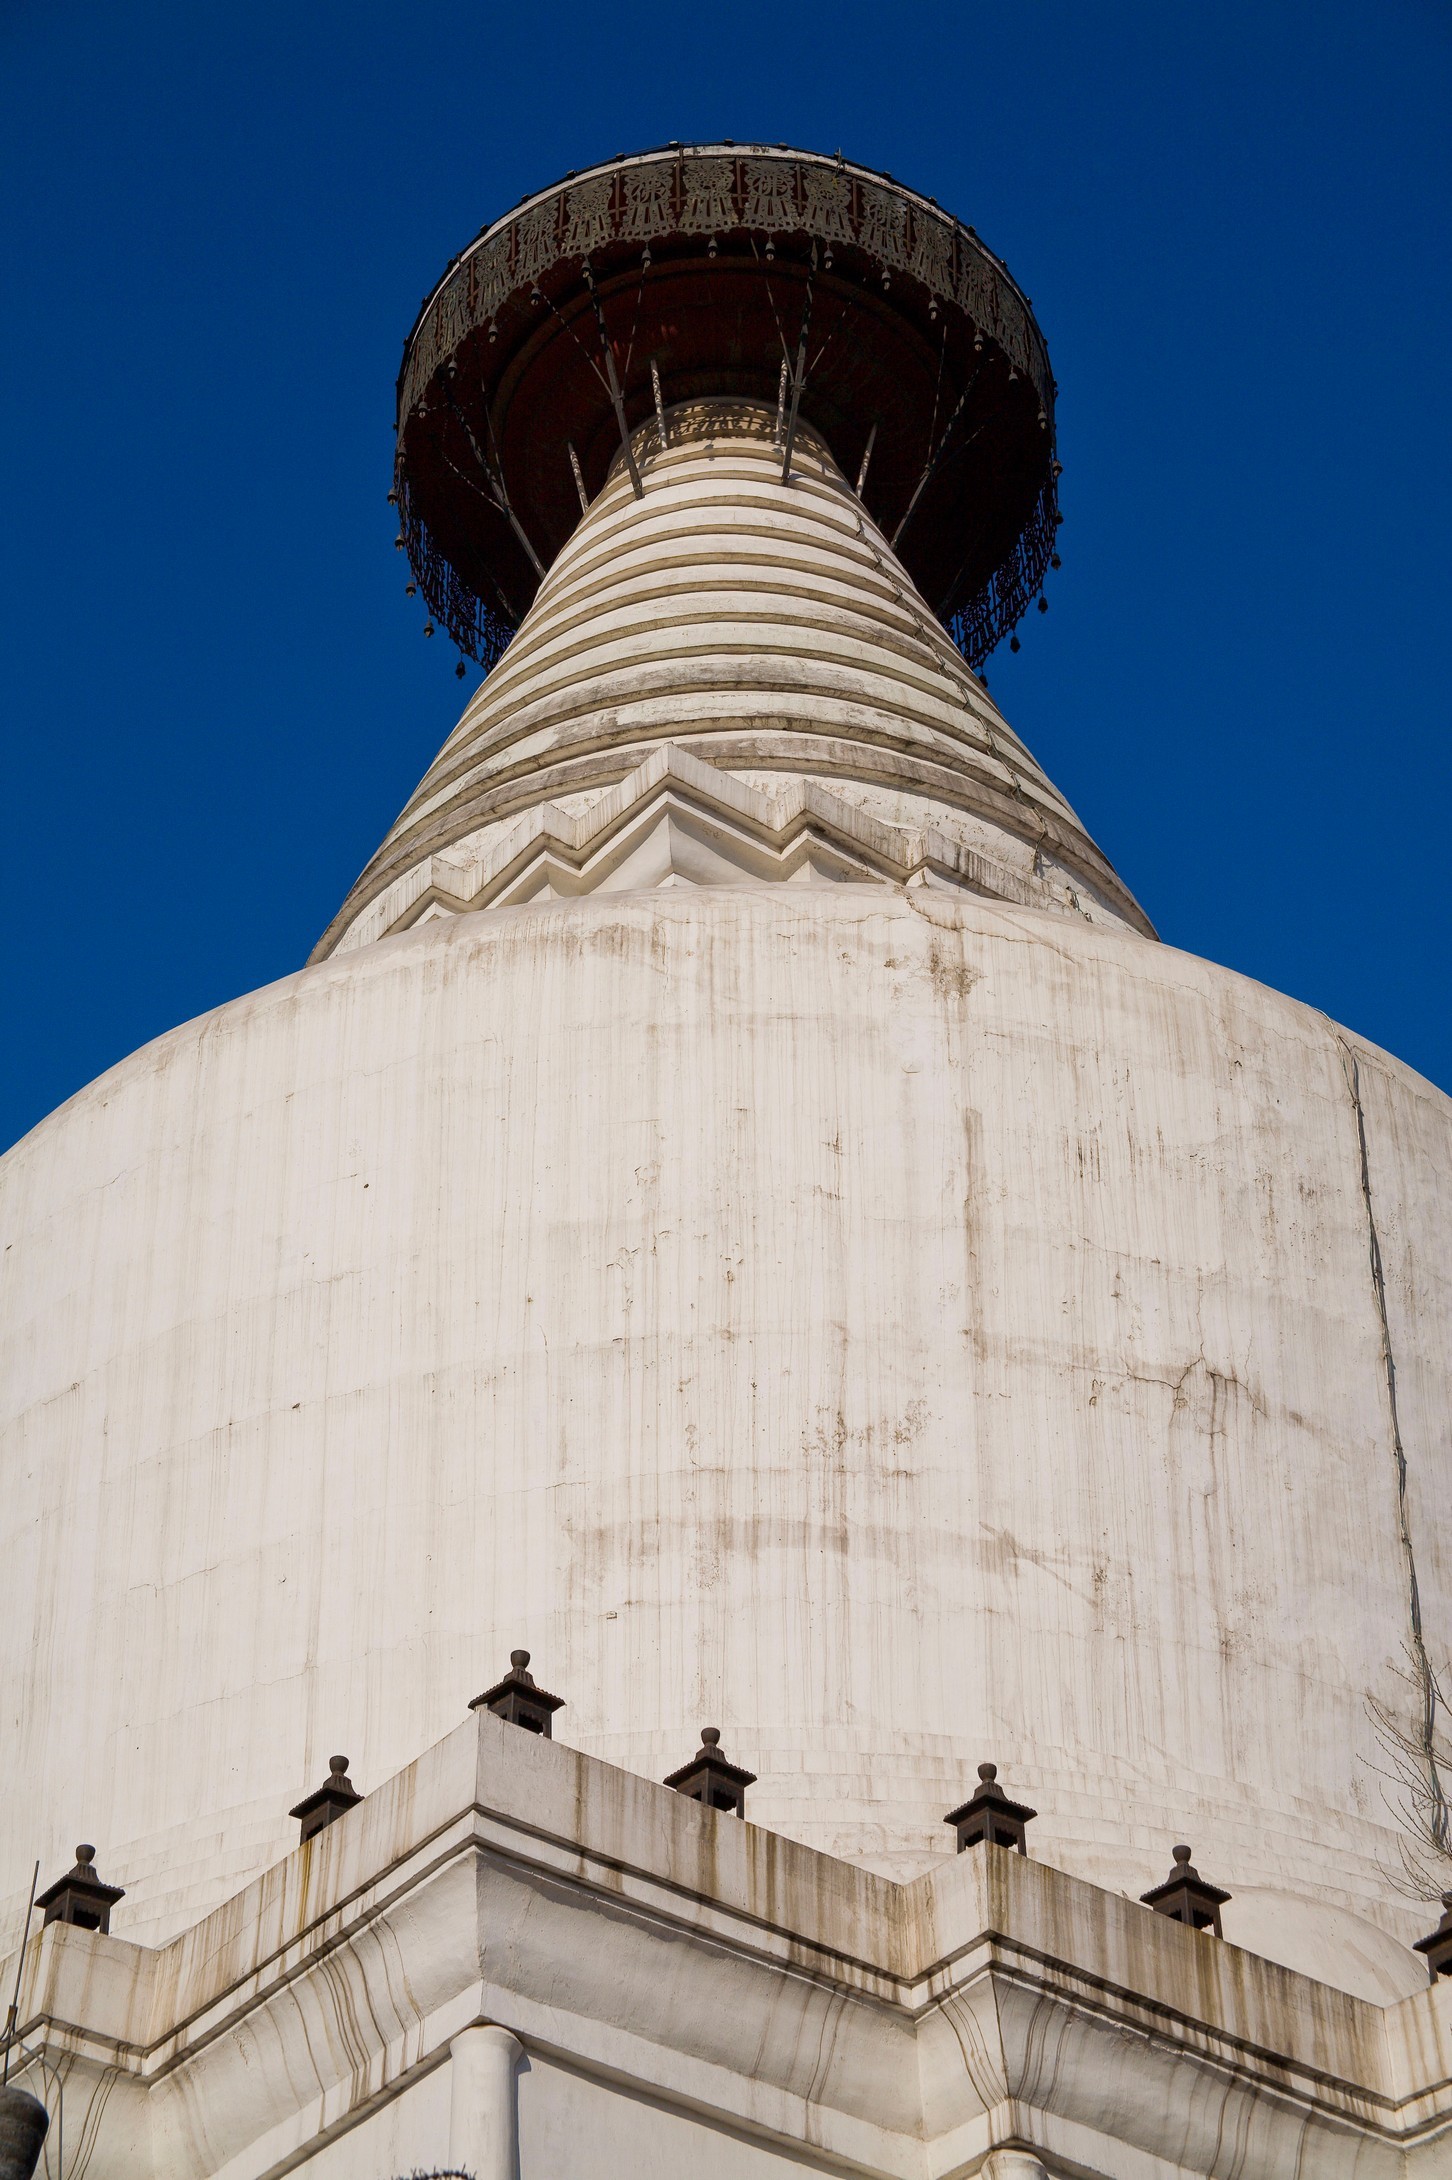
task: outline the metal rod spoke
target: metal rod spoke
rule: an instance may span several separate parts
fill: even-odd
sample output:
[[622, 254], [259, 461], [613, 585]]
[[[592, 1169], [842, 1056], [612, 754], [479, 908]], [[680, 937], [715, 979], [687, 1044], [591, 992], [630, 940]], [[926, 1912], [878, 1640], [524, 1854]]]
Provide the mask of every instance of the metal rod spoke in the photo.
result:
[[643, 487], [635, 459], [620, 385], [606, 327], [602, 308], [589, 262], [584, 260], [584, 275], [593, 306], [599, 332], [609, 391], [634, 494], [637, 500], [643, 499]]
[[860, 467], [855, 489], [856, 495], [860, 501], [864, 491], [878, 428], [878, 424], [875, 420], [871, 427]]
[[[546, 570], [533, 545], [510, 504], [500, 467], [486, 457], [467, 419], [456, 401], [446, 378], [445, 388], [450, 407], [462, 426], [481, 471], [491, 487], [494, 503], [504, 515], [540, 579], [544, 579]], [[486, 416], [486, 423], [493, 443], [492, 421]]]
[[[935, 450], [931, 450], [906, 509], [889, 541], [891, 546], [895, 548], [927, 485], [942, 463], [953, 429], [969, 398], [981, 374], [983, 366], [981, 361], [965, 386], [944, 428]], [[964, 445], [971, 445], [979, 435], [976, 431]]]
[[801, 398], [806, 376], [806, 354], [817, 262], [817, 247], [814, 239], [811, 248], [793, 382], [790, 412], [787, 424], [783, 456], [782, 479], [783, 485], [789, 480], [792, 455]]
[[754, 236], [750, 240], [752, 252], [762, 270], [763, 282], [767, 298], [776, 326], [784, 360], [790, 369], [790, 352], [785, 337], [771, 284], [770, 275], [765, 269]]
[[630, 337], [627, 347], [624, 368], [627, 379], [629, 375], [635, 340], [638, 329], [645, 281], [652, 260], [648, 242], [643, 252], [641, 271]]
[[13, 1999], [8, 2009], [4, 2038], [3, 2075], [0, 2075], [0, 2086], [8, 2082], [11, 2048], [18, 2034], [19, 2001], [25, 1954], [34, 1907], [40, 1866], [38, 1858], [34, 1868], [20, 1948], [16, 1958], [16, 1973]]

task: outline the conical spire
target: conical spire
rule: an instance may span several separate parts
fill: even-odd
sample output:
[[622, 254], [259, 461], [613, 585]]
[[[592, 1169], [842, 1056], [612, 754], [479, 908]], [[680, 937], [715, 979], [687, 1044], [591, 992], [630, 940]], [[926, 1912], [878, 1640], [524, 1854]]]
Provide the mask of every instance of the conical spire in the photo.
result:
[[[816, 433], [799, 426], [787, 480], [775, 413], [754, 403], [716, 399], [676, 407], [634, 434], [640, 498], [621, 457], [553, 565], [524, 621], [317, 947], [314, 958], [386, 935], [430, 915], [597, 885], [851, 878], [942, 882], [1150, 931], [1142, 912], [952, 645]], [[655, 813], [650, 852], [641, 853], [645, 813]]]

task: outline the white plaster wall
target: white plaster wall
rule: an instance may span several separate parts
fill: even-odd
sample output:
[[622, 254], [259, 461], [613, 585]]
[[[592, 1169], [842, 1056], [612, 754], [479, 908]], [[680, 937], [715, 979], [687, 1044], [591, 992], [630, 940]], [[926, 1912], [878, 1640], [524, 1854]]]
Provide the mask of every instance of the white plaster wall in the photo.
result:
[[[412, 2175], [447, 2170], [453, 2163], [449, 2148], [449, 2066], [446, 2059], [408, 2088], [376, 2106], [357, 2124], [349, 2127], [298, 2161], [311, 2180], [411, 2180]], [[541, 2168], [541, 2180], [551, 2168]]]
[[684, 2173], [706, 2180], [806, 2180], [810, 2174], [842, 2171], [839, 2161], [788, 2151], [685, 2110], [676, 2110], [533, 2054], [522, 2068], [518, 2083], [520, 2173], [524, 2180], [547, 2176], [549, 2180], [679, 2180]]
[[[1367, 1696], [1398, 1703], [1408, 1590], [1354, 1106], [1336, 1033], [1319, 1015], [1229, 973], [1131, 936], [981, 901], [849, 887], [624, 895], [463, 917], [326, 962], [158, 1040], [77, 1096], [0, 1162], [0, 1674], [13, 1791], [0, 1798], [0, 1883], [13, 1907], [36, 1853], [54, 1874], [80, 1837], [127, 1892], [115, 1928], [149, 1938], [212, 1906], [295, 1838], [285, 1811], [343, 1749], [365, 1790], [440, 1735], [523, 1641], [543, 1682], [568, 1698], [559, 1736], [656, 1778], [690, 1752], [703, 1719], [757, 1772], [756, 1820], [900, 1871], [952, 1846], [940, 1819], [987, 1755], [1039, 1810], [1036, 1854], [1133, 1894], [1165, 1875], [1175, 1838], [1235, 1891], [1226, 1929], [1243, 1944], [1325, 1973], [1315, 1903], [1340, 1904], [1404, 1941], [1429, 1919], [1403, 1902]], [[1448, 1587], [1449, 1102], [1395, 1061], [1357, 1046], [1408, 1460], [1407, 1506], [1429, 1642], [1446, 1650]], [[1395, 1984], [1400, 1952], [1368, 1928], [1365, 1984]]]

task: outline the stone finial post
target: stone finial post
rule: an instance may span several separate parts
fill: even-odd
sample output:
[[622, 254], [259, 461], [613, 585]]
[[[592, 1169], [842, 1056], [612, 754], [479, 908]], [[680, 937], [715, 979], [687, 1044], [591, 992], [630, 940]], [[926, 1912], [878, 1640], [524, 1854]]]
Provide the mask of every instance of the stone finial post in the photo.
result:
[[290, 1810], [289, 1814], [300, 1821], [300, 1844], [307, 1841], [342, 1816], [363, 1798], [348, 1777], [348, 1757], [334, 1754], [329, 1760], [329, 1777], [321, 1786]]
[[1440, 1976], [1452, 1976], [1452, 1890], [1441, 1894], [1441, 1903], [1444, 1911], [1438, 1925], [1431, 1933], [1415, 1942], [1414, 1948], [1427, 1958], [1431, 1983], [1435, 1983]]
[[511, 1652], [511, 1669], [501, 1680], [470, 1701], [469, 1710], [486, 1708], [506, 1721], [547, 1738], [552, 1738], [552, 1715], [565, 1705], [565, 1700], [540, 1688], [529, 1671], [530, 1651], [521, 1648]]
[[1191, 1847], [1179, 1843], [1172, 1850], [1174, 1867], [1168, 1879], [1141, 1896], [1142, 1903], [1149, 1905], [1158, 1913], [1194, 1929], [1210, 1931], [1216, 1937], [1222, 1936], [1220, 1908], [1233, 1897], [1229, 1892], [1203, 1880], [1191, 1862]]
[[720, 1730], [713, 1725], [701, 1728], [701, 1746], [689, 1761], [666, 1777], [664, 1783], [682, 1795], [720, 1811], [744, 1817], [746, 1789], [756, 1781], [756, 1775], [727, 1761], [720, 1751]]
[[980, 1785], [969, 1800], [945, 1815], [943, 1821], [956, 1827], [958, 1853], [981, 1841], [1015, 1850], [1021, 1855], [1026, 1855], [1026, 1826], [1038, 1814], [1034, 1809], [1011, 1800], [997, 1784], [997, 1766], [992, 1763], [981, 1763], [978, 1768]]
[[104, 1883], [93, 1868], [95, 1848], [83, 1842], [76, 1849], [76, 1863], [70, 1871], [37, 1896], [35, 1904], [44, 1911], [44, 1925], [59, 1922], [109, 1935], [110, 1910], [124, 1895], [124, 1889]]

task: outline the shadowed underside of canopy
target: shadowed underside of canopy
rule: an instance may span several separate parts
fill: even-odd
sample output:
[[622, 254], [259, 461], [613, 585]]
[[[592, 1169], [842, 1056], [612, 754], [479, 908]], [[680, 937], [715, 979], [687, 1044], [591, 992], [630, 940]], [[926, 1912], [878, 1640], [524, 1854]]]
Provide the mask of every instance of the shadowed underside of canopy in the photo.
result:
[[406, 345], [398, 389], [397, 498], [404, 544], [426, 603], [464, 651], [488, 666], [497, 658], [630, 433], [667, 406], [713, 396], [766, 402], [781, 413], [788, 462], [798, 422], [814, 426], [899, 554], [917, 589], [975, 667], [1032, 603], [1054, 554], [1057, 512], [1053, 373], [1029, 304], [998, 259], [929, 199], [846, 161], [772, 147], [683, 146], [616, 160], [536, 194], [481, 233], [427, 298]]

